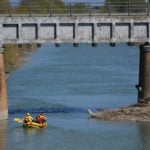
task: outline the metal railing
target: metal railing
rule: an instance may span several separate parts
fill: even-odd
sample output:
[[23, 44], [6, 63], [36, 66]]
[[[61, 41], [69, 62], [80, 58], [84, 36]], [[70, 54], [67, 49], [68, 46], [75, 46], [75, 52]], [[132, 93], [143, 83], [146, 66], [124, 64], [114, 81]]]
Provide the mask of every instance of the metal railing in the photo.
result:
[[90, 15], [113, 15], [117, 14], [124, 15], [138, 15], [140, 14], [145, 15], [149, 15], [150, 9], [150, 7], [149, 2], [140, 2], [134, 3], [130, 2], [112, 3], [87, 3], [61, 3], [63, 2], [57, 3], [56, 2], [50, 3], [40, 3], [29, 1], [31, 2], [21, 3], [10, 3], [12, 4], [4, 3], [0, 3], [0, 15], [5, 15], [9, 16], [16, 15], [26, 15], [30, 16], [35, 15], [47, 15], [51, 16], [56, 15], [70, 15], [68, 16], [75, 15], [83, 14]]

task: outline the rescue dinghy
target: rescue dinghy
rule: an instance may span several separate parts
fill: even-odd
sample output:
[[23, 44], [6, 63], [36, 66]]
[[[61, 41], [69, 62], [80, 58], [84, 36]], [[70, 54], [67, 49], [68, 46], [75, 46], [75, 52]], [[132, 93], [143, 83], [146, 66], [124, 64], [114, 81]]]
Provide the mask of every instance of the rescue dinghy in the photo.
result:
[[47, 124], [46, 123], [42, 123], [30, 122], [26, 122], [28, 123], [24, 123], [23, 126], [25, 128], [46, 128], [47, 126]]
[[14, 122], [15, 121], [19, 123], [22, 123], [23, 127], [26, 128], [46, 128], [47, 127], [47, 123], [46, 122], [44, 123], [38, 123], [33, 121], [29, 121], [25, 123], [24, 124], [24, 119], [16, 118], [14, 118]]

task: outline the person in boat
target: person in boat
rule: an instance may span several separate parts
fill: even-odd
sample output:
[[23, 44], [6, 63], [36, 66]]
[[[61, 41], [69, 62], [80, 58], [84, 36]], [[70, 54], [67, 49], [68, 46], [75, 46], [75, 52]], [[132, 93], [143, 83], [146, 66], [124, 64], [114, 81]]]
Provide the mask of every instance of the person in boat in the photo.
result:
[[35, 123], [36, 122], [41, 124], [46, 123], [46, 116], [43, 114], [38, 114], [35, 119]]
[[41, 123], [46, 123], [46, 118], [45, 114], [40, 114], [41, 119]]
[[24, 123], [31, 122], [32, 122], [33, 119], [31, 115], [29, 114], [31, 113], [27, 113], [25, 117], [24, 118]]
[[38, 123], [41, 123], [40, 116], [40, 114], [39, 114], [35, 117], [34, 122]]

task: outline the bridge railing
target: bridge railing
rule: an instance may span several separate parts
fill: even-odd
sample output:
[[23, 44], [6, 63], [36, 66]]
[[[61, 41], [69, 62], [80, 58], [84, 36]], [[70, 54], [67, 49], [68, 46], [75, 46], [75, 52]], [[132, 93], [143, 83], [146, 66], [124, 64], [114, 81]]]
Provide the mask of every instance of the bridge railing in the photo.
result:
[[123, 15], [138, 15], [140, 14], [145, 15], [149, 15], [150, 9], [150, 7], [149, 2], [139, 2], [135, 3], [131, 2], [123, 2], [119, 3], [115, 2], [103, 3], [102, 2], [96, 3], [57, 3], [56, 2], [50, 3], [40, 3], [29, 1], [31, 2], [17, 3], [10, 3], [12, 4], [5, 3], [1, 3], [0, 1], [0, 15], [5, 15], [9, 16], [16, 15], [26, 15], [30, 16], [35, 15], [47, 15], [51, 16], [56, 15], [76, 15], [80, 14], [93, 15], [114, 15], [118, 14]]

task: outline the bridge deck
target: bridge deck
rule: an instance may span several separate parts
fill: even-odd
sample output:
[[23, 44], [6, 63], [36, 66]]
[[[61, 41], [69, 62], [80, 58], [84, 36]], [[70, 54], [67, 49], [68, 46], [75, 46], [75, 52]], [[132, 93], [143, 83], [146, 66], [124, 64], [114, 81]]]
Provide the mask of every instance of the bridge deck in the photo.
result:
[[12, 43], [32, 43], [30, 42], [37, 43], [111, 43], [128, 42], [135, 43], [148, 42], [149, 44], [150, 38], [150, 16], [118, 16], [120, 15], [113, 16], [102, 16], [96, 15], [89, 16], [81, 14], [83, 15], [64, 16], [64, 15], [48, 17], [40, 17], [34, 16], [30, 17], [26, 16], [0, 17], [0, 28], [1, 32], [0, 37], [1, 44]]

